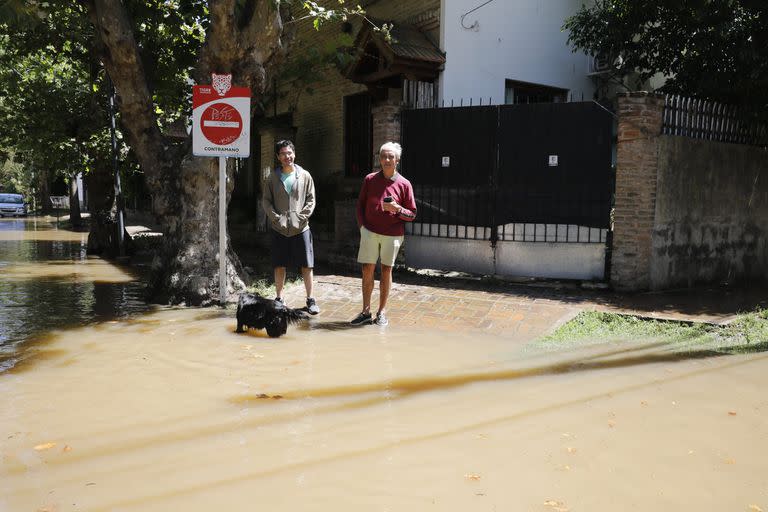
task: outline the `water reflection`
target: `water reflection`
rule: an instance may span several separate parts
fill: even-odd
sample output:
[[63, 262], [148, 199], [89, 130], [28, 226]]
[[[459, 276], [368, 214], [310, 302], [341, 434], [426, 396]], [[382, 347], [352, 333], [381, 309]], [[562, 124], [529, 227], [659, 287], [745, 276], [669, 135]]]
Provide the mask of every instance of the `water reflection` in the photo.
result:
[[54, 329], [75, 326], [122, 317], [131, 313], [150, 309], [143, 300], [141, 280], [128, 270], [101, 259], [87, 256], [87, 234], [57, 228], [55, 220], [51, 222], [38, 218], [32, 217], [25, 219], [0, 219], [0, 344], [0, 372], [10, 369], [24, 358], [25, 351], [32, 342], [43, 340], [45, 334]]

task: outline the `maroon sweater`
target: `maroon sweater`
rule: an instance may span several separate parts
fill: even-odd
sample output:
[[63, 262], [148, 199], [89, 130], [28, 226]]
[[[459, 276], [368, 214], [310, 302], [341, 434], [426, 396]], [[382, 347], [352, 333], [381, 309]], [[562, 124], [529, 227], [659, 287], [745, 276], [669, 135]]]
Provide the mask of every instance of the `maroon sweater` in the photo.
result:
[[[410, 182], [398, 173], [395, 176], [394, 180], [386, 178], [380, 171], [368, 174], [365, 178], [361, 188], [357, 203], [357, 218], [358, 226], [365, 226], [368, 230], [379, 234], [393, 236], [400, 236], [404, 235], [405, 222], [413, 221], [416, 217], [416, 205], [412, 186]], [[401, 212], [397, 214], [383, 210], [382, 205], [384, 196], [391, 196], [402, 208]]]

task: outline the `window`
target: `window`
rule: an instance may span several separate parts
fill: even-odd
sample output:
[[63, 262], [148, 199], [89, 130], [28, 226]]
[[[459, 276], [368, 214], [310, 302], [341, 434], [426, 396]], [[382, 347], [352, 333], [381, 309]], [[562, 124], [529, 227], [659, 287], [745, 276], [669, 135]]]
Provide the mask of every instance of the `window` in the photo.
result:
[[567, 90], [530, 83], [511, 80], [506, 80], [505, 91], [505, 104], [512, 104], [535, 103], [558, 103], [567, 101]]

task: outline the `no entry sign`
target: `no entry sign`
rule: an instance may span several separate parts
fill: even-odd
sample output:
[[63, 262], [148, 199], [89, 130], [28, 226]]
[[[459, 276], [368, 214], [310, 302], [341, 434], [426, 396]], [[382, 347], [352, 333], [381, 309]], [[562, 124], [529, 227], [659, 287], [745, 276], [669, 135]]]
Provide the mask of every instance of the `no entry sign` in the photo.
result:
[[193, 155], [198, 156], [216, 156], [241, 158], [248, 157], [250, 153], [250, 89], [240, 87], [230, 87], [232, 77], [228, 75], [229, 81], [216, 81], [216, 75], [212, 86], [202, 85], [193, 86]]

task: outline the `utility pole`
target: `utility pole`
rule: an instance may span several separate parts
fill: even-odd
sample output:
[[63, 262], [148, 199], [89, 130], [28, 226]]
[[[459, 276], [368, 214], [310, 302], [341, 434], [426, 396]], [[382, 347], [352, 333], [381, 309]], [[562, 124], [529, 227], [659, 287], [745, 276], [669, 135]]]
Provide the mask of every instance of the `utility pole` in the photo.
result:
[[107, 73], [107, 78], [110, 92], [109, 103], [111, 142], [114, 172], [114, 189], [117, 212], [118, 246], [118, 253], [120, 257], [125, 257], [125, 246], [124, 235], [125, 231], [124, 214], [124, 203], [121, 186], [121, 181], [118, 162], [118, 151], [116, 137], [116, 128], [115, 109], [116, 91], [113, 82]]

